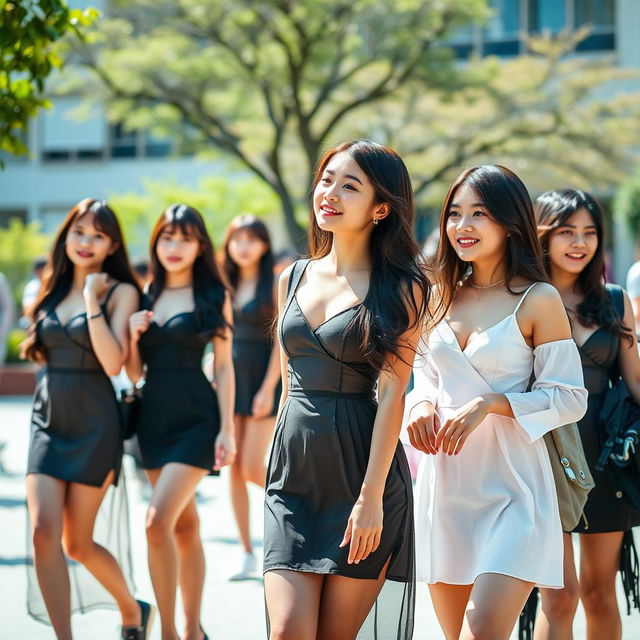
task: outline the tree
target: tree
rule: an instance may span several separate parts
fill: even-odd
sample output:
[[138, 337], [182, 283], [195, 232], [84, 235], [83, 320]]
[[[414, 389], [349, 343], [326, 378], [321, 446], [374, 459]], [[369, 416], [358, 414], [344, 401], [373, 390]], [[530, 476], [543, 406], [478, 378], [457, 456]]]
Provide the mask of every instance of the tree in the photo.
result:
[[616, 220], [626, 224], [629, 231], [631, 231], [636, 239], [640, 234], [640, 171], [636, 171], [633, 175], [628, 178], [620, 187], [616, 194], [614, 202], [614, 210]]
[[346, 116], [388, 98], [404, 86], [417, 82], [426, 87], [447, 86], [455, 75], [450, 53], [438, 45], [443, 35], [458, 25], [484, 16], [484, 0], [335, 0], [298, 2], [289, 0], [131, 0], [117, 5], [114, 19], [102, 21], [87, 33], [93, 43], [80, 48], [84, 64], [94, 71], [104, 93], [84, 84], [86, 90], [109, 103], [111, 117], [125, 121], [130, 127], [152, 125], [173, 135], [185, 131], [194, 143], [216, 147], [260, 178], [278, 195], [291, 239], [300, 244], [303, 232], [296, 219], [296, 208], [308, 191], [315, 163], [329, 140], [334, 140]]
[[70, 10], [63, 0], [24, 0], [18, 1], [0, 0], [0, 21], [2, 25], [0, 32], [0, 149], [17, 155], [27, 152], [23, 134], [29, 121], [36, 113], [39, 108], [50, 106], [42, 94], [44, 82], [53, 69], [61, 66], [62, 60], [55, 51], [53, 44], [69, 30], [76, 30], [79, 25], [88, 26], [97, 14], [91, 10]]
[[180, 137], [187, 148], [215, 148], [258, 177], [277, 195], [292, 241], [302, 244], [302, 229], [296, 217], [308, 195], [315, 164], [326, 145], [361, 135], [393, 145], [407, 160], [419, 198], [433, 198], [434, 189], [464, 165], [496, 159], [511, 164], [542, 188], [595, 179], [606, 186], [620, 179], [627, 154], [640, 139], [639, 96], [630, 94], [612, 98], [617, 82], [631, 73], [614, 67], [612, 60], [571, 56], [576, 43], [587, 34], [583, 31], [530, 39], [528, 53], [506, 62], [491, 58], [473, 59], [466, 65], [457, 65], [442, 39], [458, 26], [487, 16], [485, 0], [305, 0], [130, 0], [117, 4], [117, 14], [86, 31], [88, 40], [75, 50], [83, 65], [94, 72], [95, 86], [82, 77], [82, 90], [107, 104], [110, 117], [132, 128], [153, 128], [156, 132]]

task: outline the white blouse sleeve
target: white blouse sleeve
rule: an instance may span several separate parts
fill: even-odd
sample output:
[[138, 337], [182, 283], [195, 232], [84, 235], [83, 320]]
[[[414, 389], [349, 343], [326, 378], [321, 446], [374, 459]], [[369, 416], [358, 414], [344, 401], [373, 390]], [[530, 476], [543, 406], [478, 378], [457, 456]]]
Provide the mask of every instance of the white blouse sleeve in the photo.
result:
[[433, 406], [437, 409], [437, 404], [439, 384], [439, 377], [437, 369], [430, 354], [427, 346], [423, 340], [420, 340], [413, 366], [413, 381], [414, 385], [411, 391], [406, 395], [405, 400], [401, 434], [401, 442], [409, 443], [408, 436], [406, 428], [408, 423], [409, 414], [412, 408], [425, 400], [431, 402]]
[[560, 426], [577, 421], [583, 417], [587, 408], [587, 391], [584, 387], [582, 366], [577, 346], [571, 338], [542, 344], [533, 350], [535, 382], [529, 392], [507, 393], [505, 395], [511, 406], [516, 420], [526, 440], [531, 443], [540, 438], [550, 431]]

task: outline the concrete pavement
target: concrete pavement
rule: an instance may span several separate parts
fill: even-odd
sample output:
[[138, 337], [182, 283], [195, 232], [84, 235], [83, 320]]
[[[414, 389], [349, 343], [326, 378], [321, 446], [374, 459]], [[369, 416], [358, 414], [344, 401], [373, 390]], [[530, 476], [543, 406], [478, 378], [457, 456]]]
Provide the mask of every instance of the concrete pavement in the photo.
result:
[[[1, 459], [5, 468], [0, 473], [0, 640], [48, 640], [54, 637], [51, 628], [34, 621], [25, 613], [26, 575], [25, 567], [26, 521], [24, 472], [26, 463], [29, 431], [30, 398], [0, 398], [0, 442], [5, 444]], [[221, 478], [207, 477], [200, 485], [199, 509], [207, 566], [202, 622], [212, 640], [260, 640], [265, 638], [263, 590], [261, 579], [231, 583], [226, 579], [240, 568], [241, 550], [236, 540], [234, 523], [227, 495], [227, 481], [224, 473]], [[138, 597], [153, 601], [153, 593], [147, 570], [144, 519], [146, 505], [141, 488], [130, 464], [126, 464], [131, 516], [133, 558]], [[118, 614], [114, 611], [96, 611], [73, 617], [74, 636], [81, 640], [114, 640], [118, 637]], [[438, 640], [442, 638], [425, 586], [420, 584], [417, 595], [416, 628], [413, 640]], [[262, 530], [261, 491], [252, 489], [252, 525], [258, 553]], [[640, 637], [640, 614], [634, 613], [631, 617], [623, 616], [624, 638], [630, 640]], [[579, 610], [574, 627], [576, 640], [585, 637], [583, 611]], [[160, 640], [159, 625], [157, 619], [149, 640]]]

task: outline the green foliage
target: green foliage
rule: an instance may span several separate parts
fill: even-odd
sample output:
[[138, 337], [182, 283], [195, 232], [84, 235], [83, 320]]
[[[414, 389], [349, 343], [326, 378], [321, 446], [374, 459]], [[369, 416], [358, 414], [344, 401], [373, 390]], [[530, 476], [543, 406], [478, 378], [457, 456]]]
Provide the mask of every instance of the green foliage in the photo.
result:
[[625, 181], [620, 187], [617, 192], [614, 201], [614, 215], [616, 219], [625, 222], [636, 238], [640, 233], [640, 171], [636, 171], [636, 173]]
[[79, 26], [88, 27], [98, 14], [92, 10], [70, 10], [65, 1], [53, 0], [0, 0], [0, 108], [0, 149], [13, 154], [23, 154], [27, 152], [24, 135], [28, 121], [34, 116], [39, 108], [50, 106], [42, 94], [44, 82], [54, 68], [60, 67], [62, 62], [53, 45], [69, 30], [75, 30]]
[[296, 209], [305, 203], [314, 167], [322, 150], [334, 139], [345, 117], [389, 99], [403, 87], [412, 84], [426, 91], [450, 87], [460, 75], [449, 50], [440, 45], [443, 35], [470, 20], [482, 20], [487, 14], [485, 0], [311, 0], [128, 0], [113, 5], [113, 16], [84, 31], [88, 39], [75, 47], [76, 58], [94, 72], [95, 83], [88, 82], [85, 73], [74, 88], [97, 100], [106, 100], [110, 117], [130, 127], [152, 127], [159, 133], [180, 137], [187, 146], [218, 149], [258, 176], [279, 198], [291, 238], [299, 242], [302, 231], [296, 220]]
[[35, 223], [25, 224], [17, 219], [12, 219], [8, 228], [0, 228], [0, 272], [4, 273], [11, 287], [18, 309], [20, 308], [21, 296], [25, 285], [32, 276], [32, 265], [36, 258], [47, 255], [50, 245], [50, 238], [39, 231], [39, 225]]
[[120, 219], [130, 255], [135, 259], [147, 257], [149, 238], [153, 227], [162, 212], [172, 204], [181, 202], [191, 205], [200, 211], [204, 217], [211, 235], [218, 249], [226, 226], [233, 217], [241, 213], [251, 213], [264, 219], [277, 218], [280, 204], [274, 193], [262, 182], [254, 177], [241, 178], [233, 181], [228, 178], [210, 177], [202, 180], [196, 190], [175, 184], [154, 180], [145, 181], [143, 194], [135, 193], [111, 194], [108, 201]]
[[23, 362], [20, 356], [20, 343], [26, 338], [26, 333], [23, 329], [15, 328], [9, 332], [7, 342], [6, 363], [16, 363]]
[[220, 152], [259, 178], [278, 197], [289, 235], [299, 245], [303, 232], [296, 215], [306, 204], [315, 164], [325, 147], [348, 138], [369, 137], [394, 147], [407, 160], [421, 205], [441, 199], [443, 184], [467, 165], [489, 162], [508, 164], [521, 174], [533, 192], [565, 185], [606, 188], [622, 180], [632, 152], [640, 142], [640, 96], [623, 85], [635, 72], [617, 67], [613, 57], [572, 55], [587, 30], [530, 39], [527, 54], [511, 59], [471, 59], [468, 65], [456, 64], [445, 37], [460, 26], [487, 18], [487, 0], [260, 0], [124, 0], [113, 5], [113, 16], [82, 31], [86, 39], [74, 45], [75, 60], [93, 72], [91, 82], [85, 73], [67, 86], [107, 105], [109, 116], [131, 128], [150, 128], [157, 133], [177, 137], [187, 149]]

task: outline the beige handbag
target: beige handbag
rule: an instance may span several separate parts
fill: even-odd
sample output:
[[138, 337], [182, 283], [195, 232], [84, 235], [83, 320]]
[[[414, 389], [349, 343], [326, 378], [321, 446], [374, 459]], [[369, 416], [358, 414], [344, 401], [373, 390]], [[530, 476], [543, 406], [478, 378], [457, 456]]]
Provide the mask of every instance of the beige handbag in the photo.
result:
[[564, 531], [569, 532], [575, 528], [581, 519], [588, 494], [595, 484], [586, 460], [577, 423], [571, 423], [564, 426], [551, 430], [544, 437], [551, 463], [556, 488], [562, 527]]

